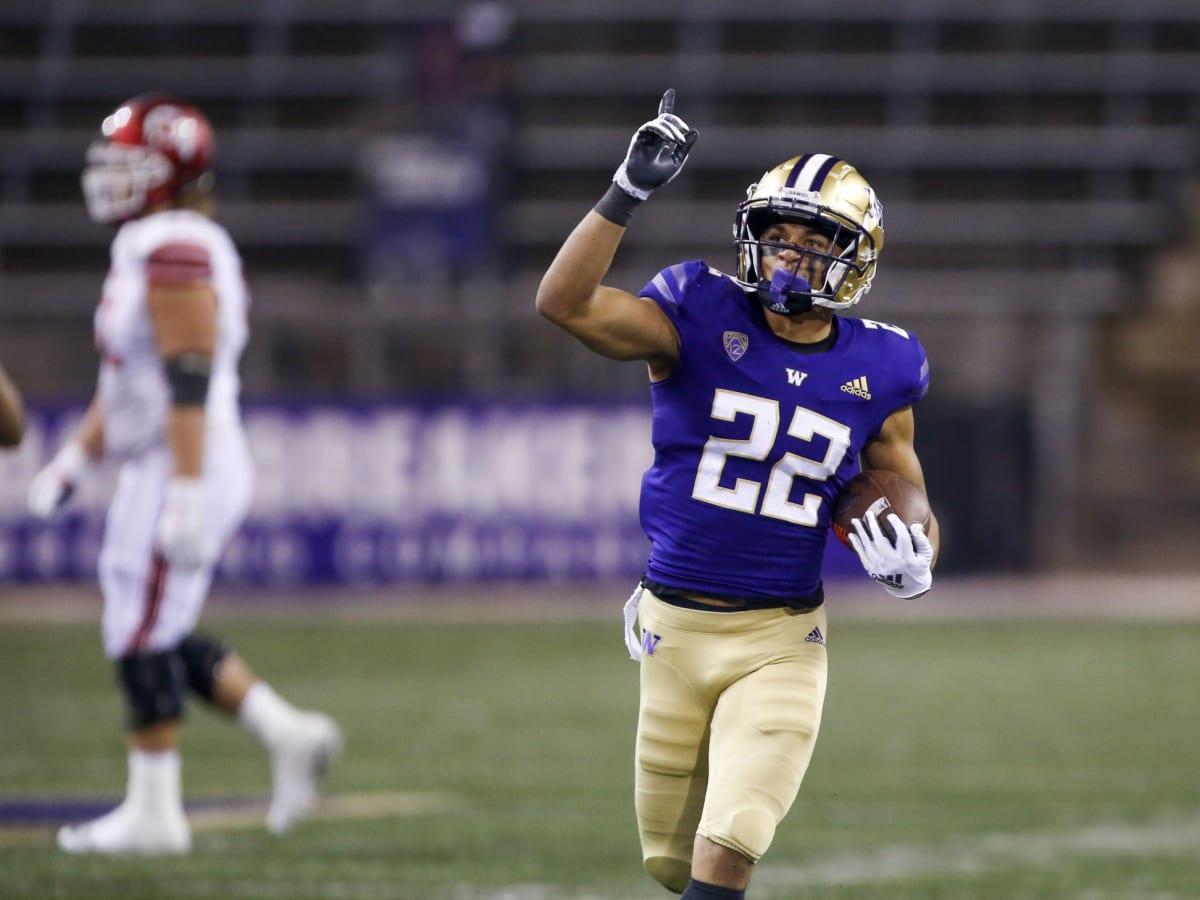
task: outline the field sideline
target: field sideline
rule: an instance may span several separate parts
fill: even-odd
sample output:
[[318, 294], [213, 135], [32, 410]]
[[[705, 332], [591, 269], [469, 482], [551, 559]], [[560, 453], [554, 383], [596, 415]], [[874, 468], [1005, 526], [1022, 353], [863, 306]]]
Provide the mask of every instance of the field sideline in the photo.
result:
[[[348, 732], [347, 754], [331, 774], [322, 813], [281, 840], [261, 828], [267, 762], [248, 738], [201, 708], [193, 711], [185, 739], [184, 785], [195, 827], [195, 852], [180, 860], [67, 859], [53, 850], [57, 821], [117, 801], [125, 779], [118, 706], [96, 636], [99, 602], [93, 585], [0, 590], [0, 898], [336, 898], [350, 900], [641, 900], [670, 896], [641, 874], [632, 811], [631, 761], [637, 673], [620, 642], [620, 610], [628, 585], [563, 585], [537, 590], [464, 586], [285, 597], [218, 590], [205, 623], [234, 643], [260, 672], [297, 701], [334, 711]], [[1077, 579], [940, 581], [930, 598], [900, 603], [869, 585], [835, 583], [829, 587], [831, 683], [822, 736], [800, 798], [755, 877], [750, 897], [898, 900], [1013, 898], [1179, 900], [1200, 897], [1200, 789], [1193, 760], [1200, 733], [1195, 694], [1200, 675], [1200, 598], [1195, 578], [1092, 577]]]
[[[1079, 617], [1122, 620], [1200, 619], [1200, 573], [1156, 574], [1100, 573], [1033, 577], [941, 577], [931, 593], [915, 600], [896, 601], [862, 578], [838, 579], [827, 584], [826, 595], [831, 617], [852, 620], [926, 620], [931, 622], [982, 619]], [[418, 585], [402, 584], [387, 588], [353, 588], [337, 591], [308, 589], [264, 591], [217, 585], [209, 601], [207, 611], [222, 618], [257, 617], [341, 621], [380, 620], [458, 621], [533, 618], [562, 620], [619, 619], [620, 608], [633, 583], [530, 583]], [[99, 615], [98, 587], [91, 583], [0, 585], [0, 623], [94, 621]]]

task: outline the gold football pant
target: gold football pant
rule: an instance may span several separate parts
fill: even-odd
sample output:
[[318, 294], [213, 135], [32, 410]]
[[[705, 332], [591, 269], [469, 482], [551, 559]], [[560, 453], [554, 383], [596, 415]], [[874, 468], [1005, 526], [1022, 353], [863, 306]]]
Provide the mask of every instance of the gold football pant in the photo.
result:
[[644, 589], [638, 609], [643, 645], [635, 779], [636, 807], [645, 868], [657, 881], [680, 893], [689, 881], [694, 839], [697, 833], [757, 861], [769, 847], [777, 826], [794, 801], [811, 758], [820, 723], [827, 680], [825, 607], [806, 613], [785, 609], [726, 612], [697, 611], [668, 605]]

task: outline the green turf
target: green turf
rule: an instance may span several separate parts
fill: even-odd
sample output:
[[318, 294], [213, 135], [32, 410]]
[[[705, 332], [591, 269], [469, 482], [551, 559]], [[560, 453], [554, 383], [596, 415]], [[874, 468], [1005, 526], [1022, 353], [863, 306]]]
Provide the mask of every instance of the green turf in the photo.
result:
[[[800, 798], [756, 875], [752, 898], [1156, 898], [1200, 897], [1200, 702], [1200, 624], [1049, 622], [949, 624], [839, 623], [835, 613], [830, 635], [831, 679], [822, 736]], [[327, 783], [331, 793], [435, 792], [445, 803], [422, 812], [310, 821], [282, 840], [255, 826], [197, 830], [194, 854], [174, 861], [65, 858], [52, 850], [52, 831], [0, 828], [0, 898], [405, 898], [556, 900], [669, 897], [641, 874], [632, 805], [631, 757], [636, 699], [636, 666], [626, 660], [615, 614], [611, 622], [361, 623], [210, 622], [287, 696], [337, 713], [348, 734], [347, 754]], [[111, 676], [90, 626], [6, 625], [0, 633], [0, 798], [117, 797], [126, 777]], [[265, 795], [266, 761], [245, 735], [197, 708], [185, 736], [185, 789], [189, 799]]]

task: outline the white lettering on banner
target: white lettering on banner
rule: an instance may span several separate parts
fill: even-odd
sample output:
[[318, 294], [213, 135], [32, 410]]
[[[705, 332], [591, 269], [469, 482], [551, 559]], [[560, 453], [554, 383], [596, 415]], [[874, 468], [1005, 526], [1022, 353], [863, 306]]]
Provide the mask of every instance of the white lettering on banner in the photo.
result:
[[420, 514], [417, 510], [408, 508], [409, 484], [413, 467], [412, 456], [420, 420], [415, 413], [407, 411], [387, 410], [380, 412], [370, 424], [371, 435], [357, 455], [355, 486], [352, 509], [389, 516], [394, 519], [414, 519]]
[[[250, 405], [243, 414], [255, 467], [255, 493], [248, 520], [226, 552], [218, 570], [222, 579], [268, 585], [287, 585], [310, 581], [359, 582], [434, 578], [438, 579], [634, 576], [644, 564], [647, 546], [636, 517], [641, 477], [652, 460], [650, 411], [639, 405], [601, 405], [476, 403], [424, 406], [306, 404]], [[104, 463], [84, 482], [67, 515], [50, 523], [32, 522], [24, 508], [28, 484], [78, 419], [80, 410], [33, 412], [25, 443], [14, 453], [0, 455], [0, 543], [0, 578], [94, 578], [97, 552], [118, 463]]]
[[255, 470], [255, 485], [253, 501], [253, 510], [269, 515], [276, 514], [291, 506], [291, 499], [288, 495], [291, 468], [297, 464], [289, 459], [289, 449], [302, 446], [291, 422], [282, 413], [257, 411], [252, 415], [245, 416], [244, 420]]
[[353, 583], [429, 578], [463, 580], [490, 577], [600, 577], [638, 571], [644, 565], [647, 546], [641, 533], [605, 527], [588, 534], [572, 534], [517, 526], [481, 529], [464, 522], [437, 533], [369, 529], [351, 525], [338, 533], [332, 552], [340, 582]]
[[282, 528], [268, 531], [258, 530], [253, 537], [244, 534], [233, 540], [223, 554], [219, 566], [219, 572], [224, 579], [236, 581], [263, 580], [264, 573], [269, 573], [269, 582], [273, 585], [290, 585], [302, 583], [306, 576], [309, 552], [302, 535]]
[[641, 476], [651, 461], [648, 413], [539, 409], [453, 409], [433, 412], [427, 420], [410, 411], [384, 411], [359, 418], [343, 411], [316, 411], [298, 417], [271, 411], [246, 418], [255, 461], [257, 486], [252, 515], [324, 516], [351, 513], [414, 521], [430, 515], [490, 517], [516, 515], [563, 522], [587, 522], [603, 516], [635, 514]]
[[310, 509], [319, 514], [336, 514], [346, 511], [348, 499], [355, 495], [355, 483], [361, 479], [353, 460], [359, 453], [362, 429], [357, 428], [343, 411], [322, 410], [309, 417], [303, 442], [293, 441], [290, 449], [294, 464], [302, 468], [304, 477], [293, 480], [292, 489], [298, 492], [302, 507]]
[[467, 416], [459, 410], [436, 415], [434, 419], [423, 427], [417, 439], [421, 445], [414, 453], [415, 471], [409, 485], [408, 503], [425, 513], [436, 511], [447, 513], [462, 514], [471, 508], [469, 503], [471, 483], [478, 477], [478, 465], [487, 465], [487, 448], [483, 446], [472, 447], [473, 437], [468, 428]]
[[417, 418], [412, 412], [385, 411], [359, 419], [352, 412], [337, 410], [317, 410], [301, 416], [277, 412], [260, 412], [247, 418], [246, 424], [256, 468], [256, 489], [252, 515], [276, 516], [283, 514], [320, 516], [353, 512], [411, 518], [420, 511], [411, 509], [411, 455]]

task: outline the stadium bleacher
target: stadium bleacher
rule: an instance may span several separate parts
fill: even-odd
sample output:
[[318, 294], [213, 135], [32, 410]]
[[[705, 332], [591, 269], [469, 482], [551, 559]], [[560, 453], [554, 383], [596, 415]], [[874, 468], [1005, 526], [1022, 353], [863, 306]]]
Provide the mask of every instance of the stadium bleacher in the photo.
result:
[[[1133, 524], [1108, 535], [1098, 549], [1087, 526], [1112, 508], [1154, 509], [1156, 476], [1097, 477], [1129, 462], [1109, 447], [1154, 446], [1148, 467], [1170, 482], [1171, 521], [1194, 521], [1200, 506], [1200, 476], [1175, 457], [1197, 454], [1200, 428], [1157, 442], [1153, 417], [1110, 417], [1122, 357], [1097, 358], [1108, 331], [1140, 313], [1145, 260], [1174, 240], [1187, 180], [1196, 173], [1200, 99], [1200, 5], [1189, 2], [868, 0], [851, 4], [602, 0], [515, 0], [507, 51], [512, 135], [508, 196], [500, 211], [502, 271], [372, 285], [360, 269], [365, 203], [361, 147], [414, 121], [413, 84], [421, 30], [446, 20], [448, 3], [369, 0], [56, 0], [42, 4], [0, 2], [0, 355], [34, 398], [81, 394], [91, 380], [90, 316], [108, 236], [87, 221], [77, 193], [81, 155], [100, 117], [121, 98], [151, 88], [175, 92], [203, 106], [219, 130], [220, 215], [242, 247], [255, 297], [254, 348], [245, 361], [249, 392], [493, 394], [558, 389], [632, 395], [645, 389], [638, 368], [609, 365], [563, 339], [532, 313], [532, 291], [559, 241], [605, 185], [633, 127], [650, 116], [664, 86], [677, 87], [681, 112], [703, 132], [700, 145], [667, 196], [641, 211], [613, 274], [614, 282], [635, 290], [665, 263], [692, 256], [729, 268], [732, 212], [748, 181], [775, 162], [811, 148], [846, 156], [867, 174], [884, 200], [888, 241], [878, 282], [862, 314], [906, 323], [920, 334], [934, 360], [940, 421], [1014, 423], [1028, 432], [1030, 470], [1018, 499], [1042, 533], [1031, 564], [1085, 566], [1095, 559], [1134, 561], [1144, 547]], [[986, 431], [972, 434], [971, 471], [988, 469]]]

